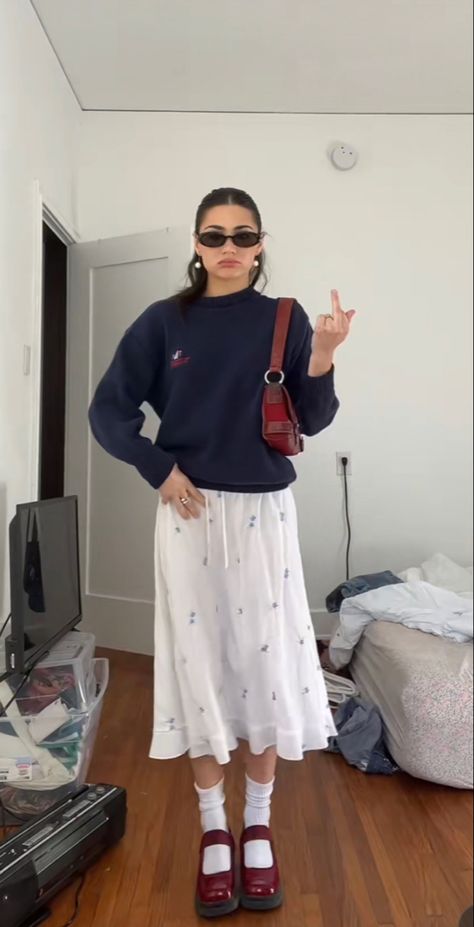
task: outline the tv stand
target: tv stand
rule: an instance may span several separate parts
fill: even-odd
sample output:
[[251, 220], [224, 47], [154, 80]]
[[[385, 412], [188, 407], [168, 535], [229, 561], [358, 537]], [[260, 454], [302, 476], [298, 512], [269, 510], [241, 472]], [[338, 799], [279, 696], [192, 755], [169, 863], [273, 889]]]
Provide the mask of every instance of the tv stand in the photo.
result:
[[[15, 651], [16, 649], [16, 641], [11, 634], [4, 639], [4, 652], [5, 670], [7, 674], [11, 676], [15, 675], [20, 676], [24, 675], [24, 671], [19, 671], [16, 665]], [[30, 649], [34, 655], [34, 649], [31, 648], [31, 644], [26, 635], [24, 635], [23, 652], [26, 663], [25, 674], [28, 670], [33, 664], [28, 660], [28, 653]], [[50, 651], [45, 651], [37, 662], [46, 659]], [[65, 632], [64, 637], [69, 632]]]
[[15, 665], [15, 652], [13, 639], [10, 634], [5, 640], [4, 646], [5, 660], [5, 669], [6, 675], [11, 675], [16, 673]]

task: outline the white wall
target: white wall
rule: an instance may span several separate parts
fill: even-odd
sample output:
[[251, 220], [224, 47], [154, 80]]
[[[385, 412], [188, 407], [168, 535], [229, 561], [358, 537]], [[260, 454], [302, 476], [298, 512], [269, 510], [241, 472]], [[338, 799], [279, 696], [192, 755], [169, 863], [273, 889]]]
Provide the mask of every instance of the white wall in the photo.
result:
[[44, 196], [71, 227], [76, 223], [74, 172], [81, 112], [28, 0], [0, 0], [0, 623], [8, 602], [6, 527], [17, 503], [30, 499], [33, 476], [33, 378], [23, 376], [23, 344], [34, 346], [33, 365], [38, 363], [38, 345], [34, 345], [34, 285], [36, 219], [35, 180], [39, 181]]
[[[335, 474], [335, 451], [352, 451], [351, 507], [354, 536], [352, 572], [405, 568], [440, 550], [464, 564], [471, 560], [471, 296], [471, 119], [463, 116], [249, 116], [88, 113], [84, 118], [79, 179], [80, 223], [83, 239], [114, 236], [192, 221], [198, 199], [214, 186], [228, 184], [246, 187], [259, 201], [268, 233], [273, 271], [269, 293], [298, 296], [312, 316], [328, 310], [330, 287], [339, 287], [345, 307], [359, 309], [350, 344], [341, 349], [336, 370], [342, 408], [334, 427], [312, 442], [298, 464], [300, 478], [296, 488], [311, 606], [321, 609], [326, 593], [343, 578], [342, 488]], [[330, 141], [346, 140], [360, 149], [360, 164], [352, 173], [335, 172], [325, 154]]]

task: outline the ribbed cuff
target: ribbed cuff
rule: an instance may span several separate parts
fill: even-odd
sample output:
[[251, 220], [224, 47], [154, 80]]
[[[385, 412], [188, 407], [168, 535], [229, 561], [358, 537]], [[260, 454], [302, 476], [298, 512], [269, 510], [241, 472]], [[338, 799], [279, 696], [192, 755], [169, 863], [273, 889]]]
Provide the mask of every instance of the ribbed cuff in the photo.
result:
[[159, 489], [171, 473], [176, 463], [175, 459], [160, 448], [154, 445], [147, 449], [146, 457], [135, 462], [135, 466], [143, 478], [155, 489]]

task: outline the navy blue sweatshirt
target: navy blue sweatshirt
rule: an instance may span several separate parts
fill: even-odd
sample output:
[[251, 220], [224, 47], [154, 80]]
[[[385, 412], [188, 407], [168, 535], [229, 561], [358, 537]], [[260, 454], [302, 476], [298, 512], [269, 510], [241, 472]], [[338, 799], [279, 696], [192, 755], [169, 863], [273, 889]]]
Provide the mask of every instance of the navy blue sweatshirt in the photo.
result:
[[[262, 403], [265, 371], [269, 368], [277, 302], [250, 288], [228, 296], [202, 298], [191, 306], [184, 316], [174, 300], [156, 302], [147, 308], [127, 330], [120, 343], [110, 366], [98, 386], [89, 411], [89, 419], [95, 439], [113, 456], [135, 466], [141, 475], [155, 488], [161, 487], [176, 463], [197, 487], [238, 492], [265, 492], [284, 488], [296, 478], [291, 460], [271, 448], [262, 437]], [[298, 303], [294, 305], [284, 363], [285, 383], [295, 405], [304, 435], [314, 435], [331, 424], [339, 405], [334, 390], [334, 370], [320, 377], [311, 377], [307, 374], [311, 351], [312, 329], [308, 316]], [[155, 443], [140, 434], [145, 417], [141, 407], [147, 401], [161, 420]]]

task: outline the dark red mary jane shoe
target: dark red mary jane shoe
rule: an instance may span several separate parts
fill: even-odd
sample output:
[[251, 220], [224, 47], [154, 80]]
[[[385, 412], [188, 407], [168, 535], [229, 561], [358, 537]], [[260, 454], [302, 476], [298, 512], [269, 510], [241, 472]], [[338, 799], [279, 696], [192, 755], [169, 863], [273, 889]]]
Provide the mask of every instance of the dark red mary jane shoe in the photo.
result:
[[[232, 835], [228, 832], [221, 830], [215, 830], [204, 834], [201, 842], [199, 871], [196, 895], [196, 909], [199, 915], [205, 918], [221, 917], [232, 913], [239, 907], [239, 899], [236, 886], [235, 863], [235, 844]], [[203, 871], [204, 855], [207, 848], [217, 845], [222, 845], [230, 847], [231, 867], [229, 871], [209, 875], [205, 875]]]
[[[283, 896], [278, 865], [270, 829], [264, 826], [255, 826], [244, 829], [241, 839], [241, 904], [243, 908], [251, 910], [270, 910], [280, 907], [283, 901]], [[256, 840], [269, 842], [272, 850], [273, 864], [269, 869], [255, 869], [247, 868], [245, 864], [245, 844]]]

